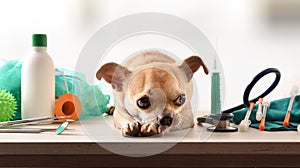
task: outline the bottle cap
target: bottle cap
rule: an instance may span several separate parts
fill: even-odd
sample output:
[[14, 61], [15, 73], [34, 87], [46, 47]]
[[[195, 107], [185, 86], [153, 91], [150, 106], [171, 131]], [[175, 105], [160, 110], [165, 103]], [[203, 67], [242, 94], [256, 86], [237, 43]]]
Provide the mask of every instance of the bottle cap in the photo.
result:
[[47, 38], [46, 34], [33, 34], [32, 37], [32, 46], [37, 47], [47, 47]]

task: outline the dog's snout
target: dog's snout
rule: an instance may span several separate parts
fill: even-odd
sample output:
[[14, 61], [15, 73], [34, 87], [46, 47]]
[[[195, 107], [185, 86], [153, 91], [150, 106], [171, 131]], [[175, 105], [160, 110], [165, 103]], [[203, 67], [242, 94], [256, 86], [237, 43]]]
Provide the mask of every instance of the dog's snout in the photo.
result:
[[170, 126], [172, 124], [173, 118], [170, 116], [164, 116], [164, 117], [160, 119], [160, 124], [164, 126]]

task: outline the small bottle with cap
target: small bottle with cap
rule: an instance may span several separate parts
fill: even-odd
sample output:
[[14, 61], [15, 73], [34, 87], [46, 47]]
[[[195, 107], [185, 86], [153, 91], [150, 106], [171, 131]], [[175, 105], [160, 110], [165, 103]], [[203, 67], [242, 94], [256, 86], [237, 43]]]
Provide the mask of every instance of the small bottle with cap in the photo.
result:
[[47, 36], [44, 34], [34, 34], [32, 37], [32, 46], [30, 54], [26, 57], [23, 63], [21, 73], [21, 113], [22, 119], [42, 117], [50, 117], [54, 116], [55, 92], [55, 70], [53, 62], [51, 58], [47, 52]]

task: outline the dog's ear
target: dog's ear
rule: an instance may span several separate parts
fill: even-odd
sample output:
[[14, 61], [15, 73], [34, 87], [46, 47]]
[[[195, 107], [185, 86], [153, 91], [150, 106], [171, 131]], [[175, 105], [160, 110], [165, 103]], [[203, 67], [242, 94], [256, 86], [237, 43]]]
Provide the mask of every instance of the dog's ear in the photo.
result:
[[202, 66], [205, 73], [206, 74], [210, 73], [209, 72], [208, 69], [204, 63], [203, 62], [201, 58], [197, 56], [192, 56], [188, 58], [183, 61], [182, 63], [179, 67], [186, 75], [189, 82], [191, 80], [194, 72], [195, 72]]
[[129, 76], [131, 72], [126, 68], [118, 64], [114, 63], [108, 63], [104, 65], [97, 71], [96, 76], [97, 80], [101, 80], [101, 78], [104, 78], [106, 82], [110, 83], [112, 86], [116, 91], [122, 91], [123, 87], [123, 83], [126, 78], [127, 77]]

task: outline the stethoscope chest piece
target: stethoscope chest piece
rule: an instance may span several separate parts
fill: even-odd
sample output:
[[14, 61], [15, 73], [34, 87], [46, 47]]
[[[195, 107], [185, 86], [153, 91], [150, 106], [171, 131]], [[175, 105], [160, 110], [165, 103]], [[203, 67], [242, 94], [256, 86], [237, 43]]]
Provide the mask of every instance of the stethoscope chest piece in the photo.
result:
[[233, 114], [229, 113], [220, 113], [222, 114], [217, 114], [211, 115], [214, 126], [211, 126], [207, 128], [207, 131], [214, 132], [236, 132], [238, 129], [235, 127], [230, 126], [230, 120], [233, 116]]

